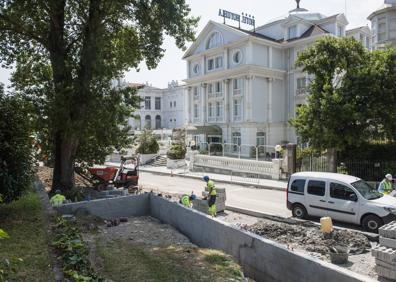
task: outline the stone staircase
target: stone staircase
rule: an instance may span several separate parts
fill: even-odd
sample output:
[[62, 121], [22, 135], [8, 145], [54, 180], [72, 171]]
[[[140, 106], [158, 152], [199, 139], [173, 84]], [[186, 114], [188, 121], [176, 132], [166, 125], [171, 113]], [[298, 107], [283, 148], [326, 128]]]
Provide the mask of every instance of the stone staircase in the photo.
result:
[[167, 158], [164, 156], [159, 155], [157, 156], [151, 160], [146, 163], [146, 165], [154, 166], [155, 167], [166, 166], [167, 162]]

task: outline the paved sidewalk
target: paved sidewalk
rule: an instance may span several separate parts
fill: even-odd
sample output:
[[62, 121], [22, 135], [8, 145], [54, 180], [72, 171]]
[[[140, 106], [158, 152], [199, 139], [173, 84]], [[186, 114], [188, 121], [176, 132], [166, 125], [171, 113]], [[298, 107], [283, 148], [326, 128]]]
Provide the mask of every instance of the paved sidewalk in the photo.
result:
[[280, 190], [282, 191], [286, 189], [287, 183], [286, 181], [279, 181], [267, 179], [247, 178], [242, 177], [238, 176], [234, 176], [221, 174], [210, 173], [198, 172], [191, 172], [187, 169], [189, 168], [175, 169], [172, 170], [165, 167], [140, 166], [140, 171], [162, 174], [163, 175], [170, 175], [182, 177], [201, 179], [204, 175], [208, 176], [216, 182], [231, 184], [236, 184], [245, 186], [254, 187], [265, 189]]

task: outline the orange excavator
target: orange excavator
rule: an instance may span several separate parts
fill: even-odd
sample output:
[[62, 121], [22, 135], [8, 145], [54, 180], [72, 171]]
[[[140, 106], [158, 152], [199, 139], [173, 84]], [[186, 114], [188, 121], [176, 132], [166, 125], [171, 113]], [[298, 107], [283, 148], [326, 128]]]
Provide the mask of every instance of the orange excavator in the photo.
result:
[[[75, 167], [75, 172], [83, 178], [92, 184], [96, 190], [101, 191], [106, 189], [109, 185], [113, 185], [118, 188], [123, 187], [129, 190], [129, 192], [138, 193], [139, 167], [139, 157], [121, 157], [120, 167], [90, 167], [86, 169], [79, 167]], [[130, 166], [126, 167], [127, 162], [133, 165], [133, 169]]]

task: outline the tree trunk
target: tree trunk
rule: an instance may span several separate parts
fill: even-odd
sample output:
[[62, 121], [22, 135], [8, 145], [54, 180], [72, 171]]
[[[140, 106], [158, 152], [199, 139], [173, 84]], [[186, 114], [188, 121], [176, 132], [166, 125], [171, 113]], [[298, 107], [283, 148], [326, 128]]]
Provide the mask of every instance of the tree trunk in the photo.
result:
[[327, 159], [329, 172], [333, 172], [336, 173], [337, 171], [337, 150], [334, 148], [330, 148], [328, 149], [327, 150]]
[[52, 191], [54, 191], [58, 189], [62, 191], [62, 192], [67, 191], [73, 188], [75, 184], [74, 177], [74, 168], [75, 156], [78, 145], [78, 139], [73, 137], [63, 137], [58, 133], [55, 139], [55, 150], [54, 154], [55, 160], [53, 176]]

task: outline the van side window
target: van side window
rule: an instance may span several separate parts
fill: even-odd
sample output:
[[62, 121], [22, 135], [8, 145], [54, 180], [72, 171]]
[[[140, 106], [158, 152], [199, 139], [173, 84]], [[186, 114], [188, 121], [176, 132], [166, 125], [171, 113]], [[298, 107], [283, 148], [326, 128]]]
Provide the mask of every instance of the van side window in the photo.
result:
[[319, 196], [324, 196], [325, 194], [325, 182], [323, 181], [310, 180], [308, 183], [308, 187], [307, 190], [308, 194]]
[[298, 193], [304, 194], [304, 189], [306, 180], [304, 179], [297, 179], [293, 181], [291, 185], [290, 190], [291, 191]]
[[330, 183], [330, 197], [338, 199], [346, 200], [350, 200], [350, 195], [355, 194], [353, 190], [350, 188], [344, 185], [337, 183]]

